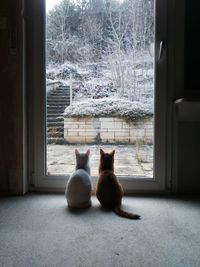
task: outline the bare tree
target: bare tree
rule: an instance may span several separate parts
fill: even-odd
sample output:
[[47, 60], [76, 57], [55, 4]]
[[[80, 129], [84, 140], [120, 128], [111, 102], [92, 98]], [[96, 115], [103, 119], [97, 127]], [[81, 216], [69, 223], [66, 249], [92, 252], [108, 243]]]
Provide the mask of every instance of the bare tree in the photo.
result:
[[121, 89], [122, 93], [124, 93], [126, 84], [125, 83], [125, 77], [127, 70], [127, 65], [125, 59], [125, 52], [124, 45], [130, 22], [130, 18], [126, 16], [125, 10], [123, 9], [123, 5], [119, 3], [114, 4], [113, 6], [109, 1], [105, 6], [108, 19], [109, 27], [110, 31], [109, 35], [110, 37], [107, 41], [108, 46], [107, 47], [108, 56], [110, 67], [113, 73], [114, 78], [117, 86]]

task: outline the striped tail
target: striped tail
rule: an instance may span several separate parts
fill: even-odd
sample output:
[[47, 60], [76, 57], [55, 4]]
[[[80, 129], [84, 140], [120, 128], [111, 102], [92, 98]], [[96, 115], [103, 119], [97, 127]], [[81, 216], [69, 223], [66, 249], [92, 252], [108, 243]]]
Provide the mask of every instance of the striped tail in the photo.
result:
[[140, 219], [140, 215], [131, 213], [124, 211], [119, 207], [115, 208], [112, 210], [119, 216], [124, 217], [130, 219]]

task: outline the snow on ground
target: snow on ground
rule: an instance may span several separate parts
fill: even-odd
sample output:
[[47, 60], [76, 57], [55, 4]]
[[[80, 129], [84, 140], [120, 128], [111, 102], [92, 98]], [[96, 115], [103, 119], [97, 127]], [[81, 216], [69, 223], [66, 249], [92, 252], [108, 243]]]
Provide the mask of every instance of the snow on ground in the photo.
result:
[[[116, 85], [116, 79], [114, 78], [115, 74], [106, 61], [77, 63], [66, 62], [60, 65], [56, 64], [50, 64], [47, 68], [46, 74], [47, 82], [59, 81], [64, 85], [70, 85], [70, 76], [71, 74], [73, 85], [73, 99], [79, 106], [83, 107], [77, 112], [77, 116], [81, 116], [81, 111], [83, 116], [88, 114], [84, 110], [87, 106], [86, 101], [88, 101], [88, 107], [91, 103], [93, 107], [95, 102], [98, 107], [100, 103], [98, 99], [104, 100], [104, 103], [101, 109], [103, 114], [107, 113], [111, 108], [115, 109], [114, 99], [118, 99], [118, 105], [121, 106], [121, 111], [117, 113], [121, 116], [126, 115], [130, 117], [127, 113], [127, 108], [125, 102], [129, 105], [129, 110], [128, 112], [130, 115], [131, 109], [135, 119], [135, 114], [136, 108], [139, 109], [139, 102], [143, 112], [143, 116], [139, 111], [139, 117], [143, 118], [144, 114], [153, 114], [153, 96], [154, 80], [153, 78], [154, 74], [152, 58], [146, 52], [142, 55], [140, 55], [135, 59], [134, 63], [129, 59], [127, 59], [127, 65], [124, 71], [124, 82], [123, 88]], [[75, 115], [75, 103], [74, 106], [65, 110], [67, 115], [71, 110], [74, 117]], [[91, 113], [92, 115], [93, 111], [90, 106]], [[110, 114], [116, 112], [114, 109]], [[91, 98], [96, 100], [91, 102]], [[76, 102], [82, 102], [80, 105]], [[106, 98], [111, 98], [108, 100], [104, 99]], [[110, 101], [112, 97], [114, 101]], [[96, 109], [93, 113], [96, 114]]]

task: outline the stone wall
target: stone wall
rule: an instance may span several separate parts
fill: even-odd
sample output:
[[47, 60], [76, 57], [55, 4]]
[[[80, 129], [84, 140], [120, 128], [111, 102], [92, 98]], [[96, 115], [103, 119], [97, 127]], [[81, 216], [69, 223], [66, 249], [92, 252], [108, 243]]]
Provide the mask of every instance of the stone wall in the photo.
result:
[[148, 119], [136, 122], [131, 122], [129, 123], [122, 119], [118, 118], [109, 117], [107, 118], [64, 118], [64, 137], [67, 142], [72, 144], [79, 143], [121, 143], [125, 144], [128, 143], [133, 144], [138, 141], [145, 143], [153, 143], [153, 119]]

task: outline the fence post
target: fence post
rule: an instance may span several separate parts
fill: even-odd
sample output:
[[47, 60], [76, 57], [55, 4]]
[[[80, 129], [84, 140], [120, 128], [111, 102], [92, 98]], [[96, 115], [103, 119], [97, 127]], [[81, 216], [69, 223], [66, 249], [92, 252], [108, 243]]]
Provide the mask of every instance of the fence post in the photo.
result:
[[70, 106], [72, 103], [72, 73], [70, 73]]

